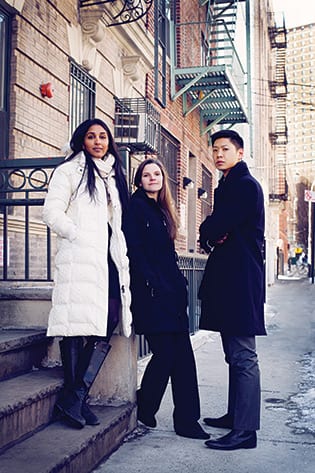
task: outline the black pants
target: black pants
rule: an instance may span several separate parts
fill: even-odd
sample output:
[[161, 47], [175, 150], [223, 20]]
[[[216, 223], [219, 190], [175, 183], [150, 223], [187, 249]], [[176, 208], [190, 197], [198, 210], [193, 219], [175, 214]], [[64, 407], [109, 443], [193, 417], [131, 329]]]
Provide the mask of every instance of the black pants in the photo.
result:
[[260, 381], [260, 373], [256, 351], [255, 337], [240, 337], [221, 334], [222, 344], [225, 355], [225, 359], [229, 367], [228, 414], [233, 418], [233, 429], [253, 431], [260, 429], [260, 400], [261, 396]]
[[150, 415], [155, 415], [159, 408], [169, 380], [171, 378], [171, 383], [174, 406], [173, 418], [174, 420], [174, 426], [178, 428], [188, 426], [199, 420], [200, 416], [200, 404], [197, 380], [196, 366], [189, 333], [184, 331], [183, 333], [166, 333], [145, 335], [152, 353], [152, 356], [146, 368], [141, 384], [140, 390], [141, 408]]

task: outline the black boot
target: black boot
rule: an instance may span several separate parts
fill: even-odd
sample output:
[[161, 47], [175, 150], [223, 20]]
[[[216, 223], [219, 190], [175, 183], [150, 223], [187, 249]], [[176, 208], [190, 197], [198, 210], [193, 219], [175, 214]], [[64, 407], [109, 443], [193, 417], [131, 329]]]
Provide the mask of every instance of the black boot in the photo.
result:
[[92, 343], [88, 342], [82, 351], [78, 364], [74, 388], [64, 404], [63, 409], [63, 415], [65, 420], [72, 426], [76, 428], [83, 428], [86, 423], [86, 420], [83, 415], [84, 410], [82, 409], [89, 391], [111, 347], [106, 341], [99, 341]]
[[67, 398], [72, 390], [74, 385], [76, 370], [80, 354], [83, 348], [83, 338], [79, 336], [75, 336], [73, 337], [66, 337], [62, 339], [59, 343], [62, 364], [64, 377], [64, 383], [63, 388], [60, 393], [55, 404], [54, 409], [53, 417], [56, 418], [60, 417], [62, 415], [64, 407], [66, 403]]
[[[76, 376], [76, 372], [80, 355], [83, 349], [83, 337], [79, 336], [74, 337], [66, 337], [59, 343], [62, 362], [64, 373], [64, 387], [57, 400], [54, 410], [54, 417], [62, 415], [64, 410], [69, 404], [67, 400], [70, 394], [71, 398]], [[84, 418], [87, 425], [97, 425], [100, 423], [98, 418], [92, 411], [84, 399], [82, 406], [82, 417]]]

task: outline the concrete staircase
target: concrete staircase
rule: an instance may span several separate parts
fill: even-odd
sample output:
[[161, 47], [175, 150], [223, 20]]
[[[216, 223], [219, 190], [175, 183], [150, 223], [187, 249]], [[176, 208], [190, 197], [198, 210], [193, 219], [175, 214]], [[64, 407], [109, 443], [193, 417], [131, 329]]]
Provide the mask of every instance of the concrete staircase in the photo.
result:
[[48, 348], [51, 341], [42, 329], [0, 329], [0, 473], [89, 473], [122, 443], [125, 436], [133, 430], [136, 424], [135, 404], [128, 403], [119, 407], [105, 406], [95, 406], [94, 410], [102, 422], [99, 426], [87, 426], [81, 430], [75, 430], [58, 421], [51, 422], [53, 407], [57, 396], [62, 386], [62, 371], [60, 367], [44, 368]]

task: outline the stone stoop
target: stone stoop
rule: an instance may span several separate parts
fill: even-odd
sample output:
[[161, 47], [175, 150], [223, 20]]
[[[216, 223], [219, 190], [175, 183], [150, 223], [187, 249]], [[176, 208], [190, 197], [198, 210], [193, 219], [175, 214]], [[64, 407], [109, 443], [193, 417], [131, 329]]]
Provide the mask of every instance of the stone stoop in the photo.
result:
[[0, 457], [0, 473], [89, 473], [101, 462], [120, 446], [125, 436], [133, 430], [136, 420], [136, 415], [134, 406], [130, 404], [120, 407], [94, 407], [93, 409], [101, 422], [100, 426], [87, 426], [80, 430], [72, 429], [59, 422], [55, 422], [50, 424], [30, 437], [8, 449]]
[[0, 334], [0, 473], [12, 472], [17, 473], [55, 473], [59, 472], [70, 473], [88, 473], [120, 446], [123, 440], [136, 426], [136, 409], [134, 404], [127, 403], [119, 407], [105, 406], [97, 406], [93, 408], [101, 421], [100, 426], [87, 426], [81, 430], [73, 429], [58, 421], [51, 422], [53, 407], [63, 383], [62, 367], [44, 368], [42, 365], [47, 355], [47, 350], [51, 340], [45, 336], [45, 330], [32, 330], [2, 329]]
[[45, 334], [46, 330], [11, 329], [10, 329], [0, 329], [0, 380], [2, 380], [18, 374], [30, 371], [31, 369], [40, 367], [41, 362], [47, 353], [47, 346], [48, 340]]

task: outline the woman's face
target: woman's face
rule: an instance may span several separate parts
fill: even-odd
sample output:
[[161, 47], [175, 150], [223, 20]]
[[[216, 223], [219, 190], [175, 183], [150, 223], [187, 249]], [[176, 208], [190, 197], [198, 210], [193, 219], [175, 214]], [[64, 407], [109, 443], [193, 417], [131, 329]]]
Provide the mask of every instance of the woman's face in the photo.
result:
[[109, 144], [109, 139], [108, 135], [106, 131], [102, 126], [98, 124], [93, 124], [88, 130], [84, 138], [83, 145], [83, 149], [85, 150], [94, 158], [102, 159], [106, 154], [108, 150]]
[[163, 177], [162, 172], [159, 166], [155, 163], [151, 163], [146, 165], [143, 169], [141, 180], [141, 186], [147, 194], [148, 196], [157, 200], [159, 192], [162, 188], [163, 184]]

